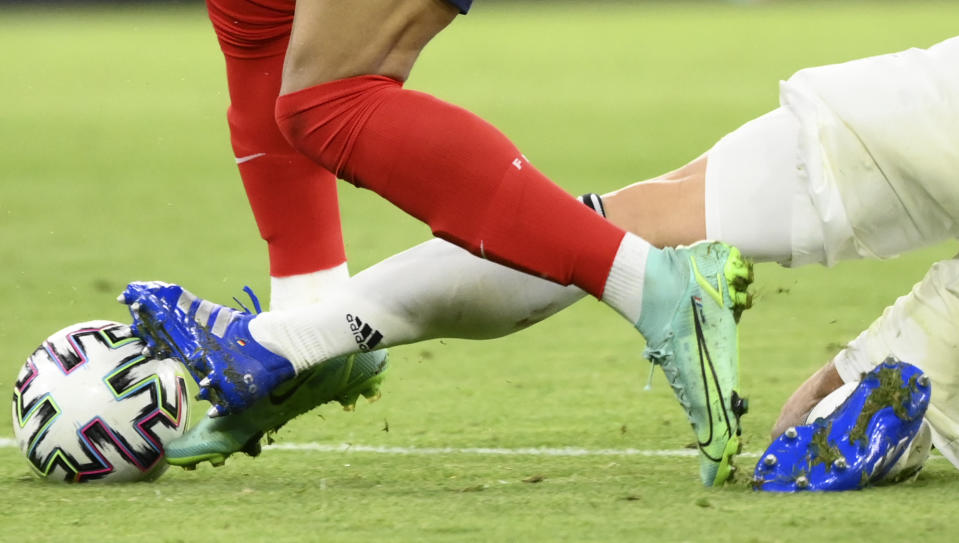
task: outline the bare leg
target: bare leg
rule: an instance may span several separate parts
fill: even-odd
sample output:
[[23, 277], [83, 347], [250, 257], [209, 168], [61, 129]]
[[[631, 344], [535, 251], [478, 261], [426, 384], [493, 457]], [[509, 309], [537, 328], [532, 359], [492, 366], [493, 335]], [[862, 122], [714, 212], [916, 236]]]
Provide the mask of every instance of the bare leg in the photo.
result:
[[286, 94], [333, 80], [362, 75], [381, 75], [405, 82], [421, 50], [438, 33], [452, 22], [458, 12], [452, 5], [441, 0], [368, 0], [361, 2], [347, 2], [327, 0], [297, 0], [292, 33], [284, 67], [281, 94]]
[[651, 180], [634, 184], [602, 197], [610, 221], [631, 232], [639, 233], [657, 247], [689, 244], [705, 239], [716, 239], [738, 247], [745, 255], [757, 261], [791, 262], [796, 251], [794, 237], [803, 240], [801, 248], [821, 246], [822, 227], [809, 199], [799, 196], [806, 190], [798, 169], [798, 146], [799, 122], [790, 111], [778, 108], [745, 124], [724, 137], [706, 153], [681, 168]]
[[705, 176], [708, 156], [703, 155], [684, 166], [651, 180], [636, 183], [603, 196], [603, 203], [607, 218], [616, 225], [628, 231], [641, 236], [656, 247], [687, 245], [706, 238], [705, 199]]
[[807, 416], [814, 406], [830, 393], [844, 384], [832, 361], [831, 361], [806, 380], [792, 395], [785, 403], [771, 431], [771, 435], [774, 439], [784, 432], [788, 427], [804, 424]]

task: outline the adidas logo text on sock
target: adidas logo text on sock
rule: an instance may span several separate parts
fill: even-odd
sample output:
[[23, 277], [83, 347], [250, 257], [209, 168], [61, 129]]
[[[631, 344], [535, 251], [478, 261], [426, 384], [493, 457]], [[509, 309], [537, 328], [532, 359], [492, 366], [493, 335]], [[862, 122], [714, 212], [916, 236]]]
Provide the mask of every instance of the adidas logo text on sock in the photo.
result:
[[346, 318], [348, 323], [360, 350], [364, 352], [374, 349], [380, 343], [383, 338], [383, 334], [374, 328], [368, 323], [362, 321], [359, 317], [347, 313]]

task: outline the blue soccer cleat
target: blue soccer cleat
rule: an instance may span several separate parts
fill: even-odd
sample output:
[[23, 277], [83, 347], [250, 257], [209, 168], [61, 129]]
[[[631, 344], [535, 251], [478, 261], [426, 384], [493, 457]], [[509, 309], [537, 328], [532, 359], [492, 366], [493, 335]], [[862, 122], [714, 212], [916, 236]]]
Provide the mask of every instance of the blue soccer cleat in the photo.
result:
[[149, 350], [156, 356], [172, 356], [185, 364], [200, 387], [198, 398], [214, 403], [209, 415], [213, 416], [243, 410], [295, 375], [294, 367], [287, 359], [268, 350], [253, 339], [249, 331], [249, 323], [256, 316], [248, 311], [240, 311], [201, 299], [178, 285], [156, 282], [133, 282], [128, 285], [119, 300], [128, 305], [133, 318], [132, 331], [145, 341]]
[[931, 391], [929, 379], [915, 366], [889, 358], [864, 376], [859, 384], [846, 401], [827, 417], [817, 419], [811, 424], [790, 428], [772, 443], [759, 460], [754, 473], [753, 485], [755, 489], [775, 492], [856, 490], [877, 482], [892, 468], [919, 430], [930, 399]]

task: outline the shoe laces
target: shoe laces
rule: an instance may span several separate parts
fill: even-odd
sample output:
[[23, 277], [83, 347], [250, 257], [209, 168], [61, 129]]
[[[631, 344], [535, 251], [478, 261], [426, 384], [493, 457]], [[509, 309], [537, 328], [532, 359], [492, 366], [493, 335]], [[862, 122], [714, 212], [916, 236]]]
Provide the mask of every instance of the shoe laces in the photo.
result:
[[650, 349], [648, 346], [643, 353], [643, 357], [650, 361], [650, 368], [646, 385], [644, 386], [643, 390], [648, 391], [652, 390], [653, 381], [656, 365], [662, 365], [662, 360], [666, 357], [666, 353], [665, 349]]
[[248, 308], [241, 300], [234, 296], [233, 299], [240, 308], [242, 308], [243, 312], [249, 314], [259, 314], [263, 312], [258, 298], [251, 287], [247, 285], [248, 286], [244, 286], [243, 290], [249, 297], [255, 311], [255, 313]]

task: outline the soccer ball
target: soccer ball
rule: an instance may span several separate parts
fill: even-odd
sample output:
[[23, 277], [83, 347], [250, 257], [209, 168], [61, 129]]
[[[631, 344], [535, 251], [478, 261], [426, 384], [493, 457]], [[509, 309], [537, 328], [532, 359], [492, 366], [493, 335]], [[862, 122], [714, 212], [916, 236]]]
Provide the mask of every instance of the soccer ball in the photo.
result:
[[167, 469], [163, 457], [165, 444], [183, 434], [187, 425], [189, 404], [185, 379], [179, 364], [171, 359], [158, 360], [143, 355], [144, 343], [132, 334], [129, 327], [119, 323], [99, 320], [72, 325], [51, 335], [27, 360], [14, 385], [12, 416], [17, 443], [38, 476], [66, 482], [106, 481], [111, 482], [153, 480]]
[[[896, 462], [877, 484], [889, 484], [907, 481], [916, 477], [923, 467], [930, 456], [932, 445], [932, 438], [931, 431], [928, 421], [924, 419], [916, 435]], [[819, 418], [824, 418], [828, 416], [842, 405], [858, 386], [859, 382], [849, 382], [836, 389], [820, 401], [811, 411], [807, 417], [807, 425]]]

